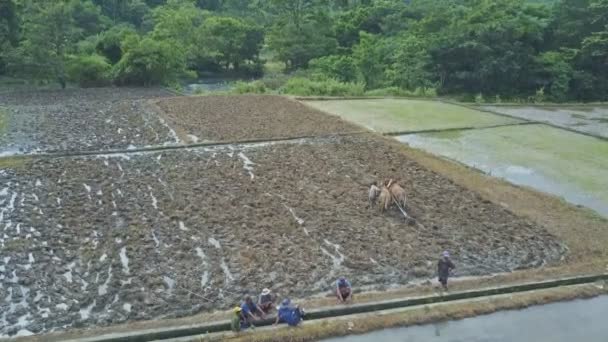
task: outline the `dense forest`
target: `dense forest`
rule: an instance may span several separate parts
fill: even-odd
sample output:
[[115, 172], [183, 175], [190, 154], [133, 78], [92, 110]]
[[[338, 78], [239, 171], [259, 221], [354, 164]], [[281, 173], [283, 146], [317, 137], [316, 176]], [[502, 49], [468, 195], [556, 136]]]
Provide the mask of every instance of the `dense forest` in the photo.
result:
[[204, 78], [210, 75], [238, 75], [261, 79], [255, 83], [259, 89], [310, 89], [309, 93], [369, 92], [478, 96], [490, 99], [538, 99], [556, 101], [608, 100], [608, 0], [334, 0], [0, 0], [0, 76], [40, 82], [74, 83], [83, 86], [176, 84], [181, 80]]

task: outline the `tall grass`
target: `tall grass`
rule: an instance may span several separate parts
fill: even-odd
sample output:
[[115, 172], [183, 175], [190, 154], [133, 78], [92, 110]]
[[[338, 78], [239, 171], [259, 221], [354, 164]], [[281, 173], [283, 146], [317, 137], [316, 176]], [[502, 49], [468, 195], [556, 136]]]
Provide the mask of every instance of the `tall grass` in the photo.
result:
[[280, 92], [286, 94], [302, 96], [360, 96], [364, 95], [364, 84], [360, 83], [346, 82], [341, 82], [334, 79], [316, 80], [300, 77], [295, 77], [288, 80], [286, 84], [280, 89]]
[[412, 91], [406, 89], [395, 87], [389, 87], [385, 88], [374, 89], [370, 90], [365, 93], [366, 96], [384, 96], [407, 97], [436, 97], [437, 95], [435, 88], [417, 88]]
[[237, 81], [233, 87], [232, 92], [238, 94], [262, 94], [267, 93], [268, 90], [264, 82], [257, 80], [258, 81], [249, 82]]

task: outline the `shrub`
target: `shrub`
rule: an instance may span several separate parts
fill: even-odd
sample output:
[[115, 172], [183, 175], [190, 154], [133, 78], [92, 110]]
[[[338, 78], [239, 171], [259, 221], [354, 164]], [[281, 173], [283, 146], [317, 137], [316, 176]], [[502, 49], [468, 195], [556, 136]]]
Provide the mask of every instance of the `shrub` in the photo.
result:
[[243, 75], [256, 78], [259, 77], [263, 76], [264, 72], [264, 61], [261, 60], [250, 63], [247, 63], [240, 66], [239, 72]]
[[233, 91], [238, 94], [264, 94], [267, 90], [265, 84], [261, 81], [245, 82], [241, 81], [237, 81], [234, 86]]
[[533, 98], [533, 102], [536, 103], [540, 103], [545, 102], [545, 89], [544, 87], [540, 87], [536, 92]]
[[106, 57], [112, 64], [116, 64], [121, 58], [123, 53], [122, 44], [126, 37], [131, 35], [136, 36], [136, 31], [132, 27], [124, 25], [118, 25], [100, 34], [96, 42], [95, 48], [98, 53]]
[[264, 83], [265, 87], [268, 89], [274, 90], [278, 90], [284, 86], [290, 78], [290, 76], [285, 74], [276, 74], [268, 75], [264, 76], [260, 81]]
[[333, 55], [318, 58], [310, 61], [310, 67], [314, 72], [322, 75], [327, 78], [332, 78], [342, 82], [351, 82], [356, 81], [359, 77], [359, 73], [352, 57], [349, 56]]
[[120, 84], [131, 84], [148, 86], [162, 84], [167, 84], [175, 81], [180, 77], [186, 74], [186, 60], [184, 54], [177, 48], [170, 43], [165, 41], [157, 41], [150, 38], [146, 38], [142, 40], [136, 39], [130, 39], [125, 47], [126, 51], [120, 60], [114, 67], [114, 74], [116, 82]]
[[382, 88], [370, 90], [365, 93], [365, 95], [370, 96], [385, 96], [408, 97], [435, 97], [437, 96], [436, 92], [434, 88], [417, 88], [413, 91], [411, 91], [397, 87], [385, 87], [387, 88]]
[[105, 58], [94, 53], [93, 55], [81, 55], [70, 58], [67, 65], [67, 72], [69, 80], [78, 84], [83, 87], [88, 87], [103, 86], [110, 83], [110, 76], [111, 66]]
[[306, 78], [294, 77], [287, 82], [281, 89], [281, 93], [304, 96], [360, 96], [364, 94], [364, 85], [361, 83], [341, 82], [334, 79], [318, 80], [311, 80]]

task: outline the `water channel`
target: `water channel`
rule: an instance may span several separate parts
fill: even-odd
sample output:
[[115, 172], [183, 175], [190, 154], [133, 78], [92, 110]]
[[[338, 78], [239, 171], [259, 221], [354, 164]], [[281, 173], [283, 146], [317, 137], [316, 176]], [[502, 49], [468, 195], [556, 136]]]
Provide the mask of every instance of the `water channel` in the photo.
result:
[[436, 342], [536, 342], [548, 341], [553, 342], [570, 342], [574, 341], [589, 342], [608, 342], [608, 296], [590, 299], [536, 306], [521, 310], [516, 310], [497, 312], [492, 314], [455, 321], [451, 321], [412, 327], [384, 330], [363, 335], [324, 340], [324, 342], [411, 342], [415, 341]]

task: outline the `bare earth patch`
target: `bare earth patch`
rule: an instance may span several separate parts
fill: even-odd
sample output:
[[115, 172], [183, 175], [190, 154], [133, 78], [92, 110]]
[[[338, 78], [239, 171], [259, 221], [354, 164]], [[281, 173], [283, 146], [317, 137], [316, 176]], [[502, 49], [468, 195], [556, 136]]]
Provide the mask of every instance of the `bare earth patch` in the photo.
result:
[[161, 112], [176, 129], [185, 141], [233, 141], [255, 139], [285, 138], [361, 131], [361, 128], [287, 98], [281, 96], [261, 95], [244, 95], [240, 96], [203, 96], [183, 98], [173, 98], [154, 102], [160, 107]]
[[124, 149], [177, 142], [175, 134], [166, 124], [147, 108], [144, 99], [156, 98], [171, 95], [166, 90], [149, 88], [104, 88], [100, 89], [72, 89], [64, 90], [0, 93], [0, 154], [17, 154], [35, 152], [67, 152]]

